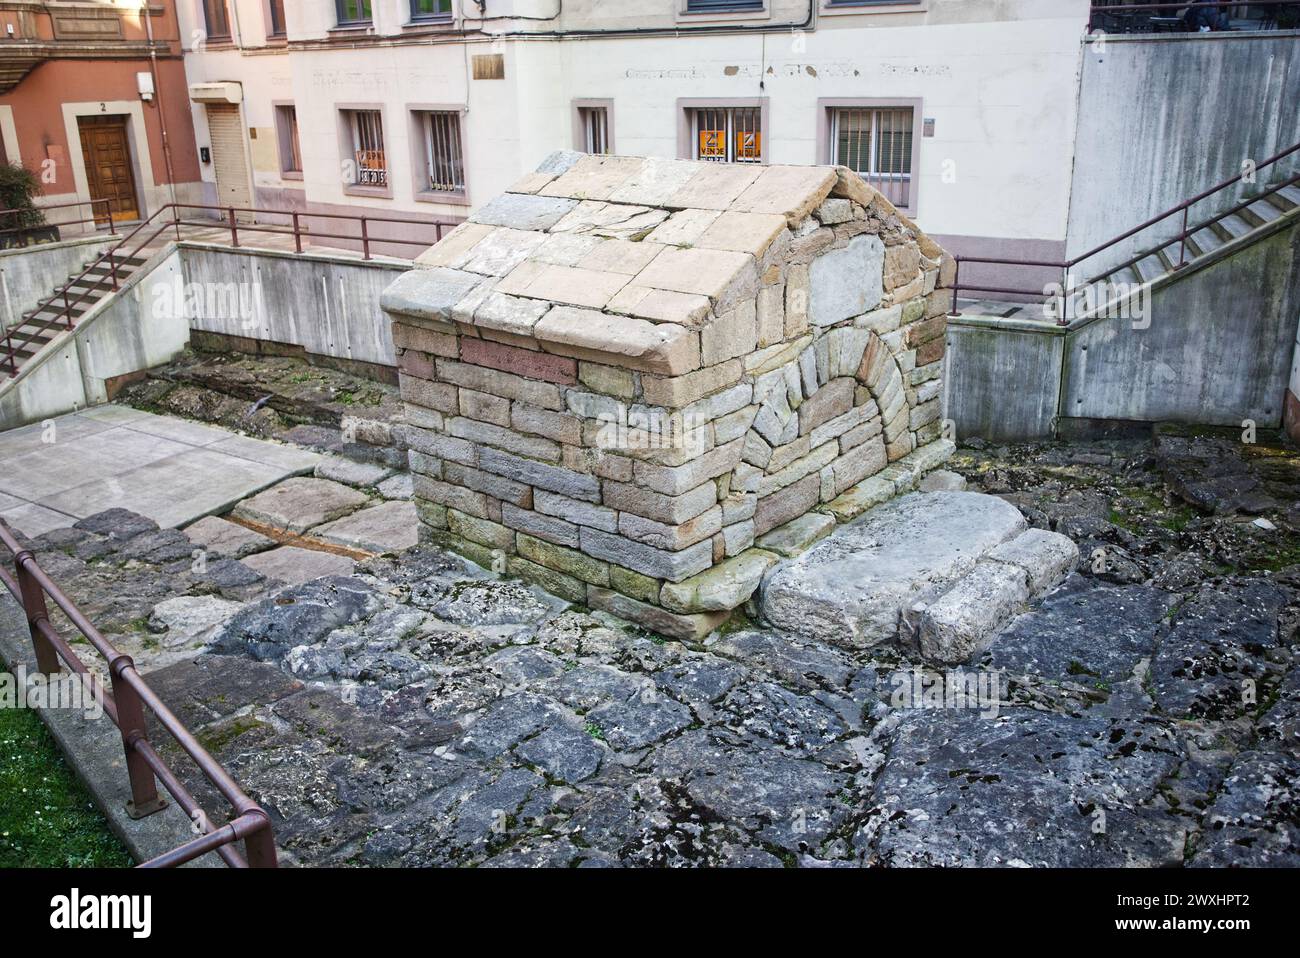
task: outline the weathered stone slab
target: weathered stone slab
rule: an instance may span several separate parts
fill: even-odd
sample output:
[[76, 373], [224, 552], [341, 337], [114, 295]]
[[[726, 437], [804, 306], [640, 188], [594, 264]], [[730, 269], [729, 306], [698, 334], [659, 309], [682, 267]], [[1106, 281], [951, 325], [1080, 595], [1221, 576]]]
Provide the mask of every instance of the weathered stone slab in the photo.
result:
[[446, 324], [451, 319], [452, 308], [486, 280], [481, 275], [440, 267], [426, 269], [415, 269], [402, 274], [385, 289], [381, 297], [381, 305], [386, 312], [398, 314], [409, 319], [423, 320]]
[[508, 227], [521, 230], [543, 231], [549, 229], [579, 204], [577, 200], [568, 198], [507, 193], [497, 196], [481, 207], [471, 217], [471, 222], [495, 226]]
[[831, 516], [818, 513], [809, 513], [774, 529], [761, 536], [757, 541], [760, 547], [788, 558], [792, 558], [807, 550], [811, 545], [828, 535], [835, 528], [835, 521]]
[[751, 549], [704, 572], [677, 583], [666, 583], [661, 593], [661, 602], [667, 608], [678, 613], [690, 613], [731, 610], [743, 604], [757, 589], [764, 573], [777, 559], [776, 555], [756, 549]]
[[219, 517], [211, 516], [199, 520], [182, 531], [195, 545], [215, 554], [236, 559], [270, 548], [276, 544], [273, 540], [244, 526]]
[[1025, 571], [1029, 578], [1029, 587], [1035, 596], [1041, 595], [1062, 582], [1077, 566], [1079, 558], [1079, 548], [1069, 537], [1043, 529], [1029, 529], [1021, 535], [991, 551], [987, 557], [992, 560], [1013, 565]]
[[852, 240], [847, 247], [828, 252], [812, 261], [809, 273], [810, 284], [808, 318], [813, 325], [828, 326], [865, 313], [878, 305], [883, 295], [884, 246], [878, 236], [860, 235]]
[[971, 571], [981, 556], [1025, 530], [1025, 520], [1016, 508], [1000, 498], [973, 493], [932, 493], [908, 495], [875, 508], [857, 521], [843, 526], [802, 556], [781, 564], [769, 573], [763, 591], [762, 613], [773, 625], [792, 632], [846, 646], [861, 648], [896, 638], [900, 614], [924, 594]]
[[315, 526], [341, 517], [359, 508], [369, 501], [365, 494], [336, 482], [316, 478], [296, 477], [287, 480], [238, 504], [232, 514], [238, 518], [293, 532], [303, 532]]
[[288, 585], [298, 585], [321, 577], [350, 575], [355, 567], [355, 561], [349, 557], [321, 551], [305, 549], [294, 546], [283, 546], [245, 558], [243, 563], [269, 579], [278, 581]]
[[375, 463], [361, 462], [341, 456], [326, 456], [317, 464], [314, 474], [317, 478], [325, 479], [357, 487], [373, 486], [392, 475], [393, 469]]
[[418, 522], [414, 502], [395, 500], [359, 510], [343, 518], [327, 523], [312, 530], [313, 536], [341, 545], [377, 553], [399, 553], [417, 545]]
[[990, 644], [996, 632], [1024, 608], [1030, 597], [1028, 574], [1020, 567], [997, 562], [982, 561], [934, 601], [915, 605], [904, 614], [904, 627], [926, 658], [951, 665], [963, 662]]

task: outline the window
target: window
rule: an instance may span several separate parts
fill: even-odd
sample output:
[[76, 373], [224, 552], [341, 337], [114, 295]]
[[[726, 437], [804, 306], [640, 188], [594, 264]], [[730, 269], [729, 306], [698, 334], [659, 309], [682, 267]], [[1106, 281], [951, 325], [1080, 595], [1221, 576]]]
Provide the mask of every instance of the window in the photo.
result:
[[413, 21], [439, 19], [451, 16], [451, 0], [410, 0], [410, 16]]
[[295, 105], [277, 105], [275, 109], [281, 168], [282, 174], [296, 174], [299, 179], [303, 171], [296, 109]]
[[577, 146], [586, 153], [607, 155], [611, 153], [610, 112], [607, 106], [578, 106], [578, 113], [580, 141]]
[[763, 0], [687, 0], [686, 13], [704, 13], [750, 11], [763, 9]]
[[372, 20], [371, 5], [371, 0], [336, 0], [337, 16], [337, 21], [340, 26], [369, 24]]
[[388, 188], [388, 178], [381, 112], [373, 109], [343, 110], [344, 117], [351, 139], [351, 150], [354, 167], [352, 185], [361, 187]]
[[286, 33], [284, 6], [284, 0], [267, 0], [267, 31], [268, 37], [284, 37]]
[[746, 107], [704, 107], [689, 110], [691, 137], [691, 155], [694, 159], [720, 162], [761, 163], [763, 154], [762, 110], [760, 106]]
[[202, 6], [207, 39], [218, 40], [229, 40], [231, 36], [228, 15], [225, 0], [203, 0]]
[[424, 148], [424, 181], [419, 184], [422, 190], [428, 192], [465, 193], [464, 155], [461, 137], [460, 113], [453, 111], [429, 111], [417, 114], [422, 127]]
[[845, 166], [857, 172], [896, 206], [910, 208], [913, 202], [912, 179], [914, 111], [912, 107], [850, 107], [831, 109], [830, 114], [830, 155], [834, 163]]

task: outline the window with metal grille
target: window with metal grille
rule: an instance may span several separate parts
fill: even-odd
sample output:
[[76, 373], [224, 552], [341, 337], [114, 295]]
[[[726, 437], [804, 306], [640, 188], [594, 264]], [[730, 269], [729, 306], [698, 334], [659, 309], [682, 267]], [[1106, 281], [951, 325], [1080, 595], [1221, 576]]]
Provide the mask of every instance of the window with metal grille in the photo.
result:
[[425, 147], [426, 182], [425, 187], [428, 191], [463, 193], [465, 189], [464, 156], [461, 134], [460, 115], [454, 111], [428, 111], [421, 115]]
[[607, 107], [578, 107], [583, 139], [582, 149], [589, 154], [610, 154], [609, 112]]
[[284, 0], [268, 0], [267, 12], [268, 16], [268, 37], [283, 37], [286, 33], [284, 6]]
[[277, 105], [276, 110], [277, 128], [282, 172], [302, 174], [302, 163], [296, 107], [292, 105]]
[[381, 114], [379, 110], [344, 110], [352, 138], [352, 149], [355, 166], [353, 186], [387, 187], [388, 180]]
[[831, 153], [836, 163], [853, 169], [897, 206], [910, 208], [913, 199], [912, 172], [914, 112], [912, 108], [864, 108], [837, 108], [831, 111]]
[[410, 0], [410, 15], [412, 20], [426, 20], [443, 18], [451, 16], [451, 0]]
[[337, 20], [339, 25], [351, 25], [368, 24], [372, 21], [371, 0], [336, 0]]
[[737, 107], [733, 108], [695, 108], [690, 111], [694, 159], [722, 162], [761, 163], [763, 154], [763, 136], [760, 107]]
[[203, 11], [206, 35], [209, 40], [229, 40], [231, 37], [226, 0], [203, 0]]

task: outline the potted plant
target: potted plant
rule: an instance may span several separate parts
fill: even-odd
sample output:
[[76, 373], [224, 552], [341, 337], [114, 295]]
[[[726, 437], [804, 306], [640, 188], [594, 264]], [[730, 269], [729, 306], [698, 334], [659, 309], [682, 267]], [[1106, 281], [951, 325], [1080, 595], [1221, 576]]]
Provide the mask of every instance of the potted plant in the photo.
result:
[[5, 163], [0, 165], [0, 210], [4, 211], [0, 216], [0, 249], [20, 248], [38, 243], [59, 241], [58, 227], [47, 224], [44, 213], [36, 206], [33, 198], [42, 191], [37, 176], [31, 171], [20, 165]]

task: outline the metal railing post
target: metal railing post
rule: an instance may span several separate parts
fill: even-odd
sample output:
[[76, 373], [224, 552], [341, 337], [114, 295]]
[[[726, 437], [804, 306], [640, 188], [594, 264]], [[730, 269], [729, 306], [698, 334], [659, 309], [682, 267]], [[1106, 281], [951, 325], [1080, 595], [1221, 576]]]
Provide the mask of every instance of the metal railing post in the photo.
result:
[[232, 238], [232, 247], [239, 248], [238, 235], [236, 221], [235, 211], [233, 207], [228, 207], [228, 220]]
[[368, 261], [371, 257], [370, 254], [369, 241], [366, 217], [361, 215], [360, 220], [361, 235], [363, 250], [363, 259]]
[[12, 331], [6, 331], [4, 338], [6, 347], [6, 356], [8, 363], [11, 377], [16, 376], [17, 372], [15, 353], [12, 338]]
[[115, 259], [115, 254], [113, 250], [109, 250], [107, 254], [111, 274], [112, 286], [115, 291], [119, 289], [119, 283]]
[[136, 747], [138, 741], [147, 741], [143, 705], [137, 692], [124, 677], [126, 670], [135, 668], [130, 656], [121, 654], [108, 663], [114, 699], [116, 704], [119, 730], [122, 738], [132, 795], [125, 807], [130, 818], [139, 819], [155, 813], [166, 807], [166, 802], [158, 795], [156, 779], [146, 760]]
[[299, 216], [296, 210], [291, 213], [292, 224], [292, 228], [295, 244], [295, 251], [302, 254], [302, 244], [299, 220]]
[[264, 811], [258, 809], [265, 820], [265, 825], [245, 837], [245, 857], [250, 868], [278, 868], [277, 854], [270, 820]]
[[[112, 216], [111, 204], [106, 200], [103, 201], [105, 207], [110, 229], [110, 235], [116, 236], [115, 222]], [[93, 208], [92, 210], [92, 220], [93, 218]]]
[[43, 590], [40, 585], [26, 568], [26, 563], [33, 555], [25, 550], [15, 557], [15, 568], [38, 670], [44, 675], [48, 676], [58, 673], [61, 668], [56, 650], [40, 629], [40, 624], [48, 621], [48, 613]]
[[1186, 239], [1187, 241], [1189, 204], [1183, 207], [1182, 224], [1180, 239], [1180, 246], [1179, 267], [1185, 266]]
[[959, 275], [961, 257], [953, 255], [954, 262], [953, 295], [951, 307], [949, 315], [955, 317], [961, 315], [957, 305], [960, 274]]
[[65, 310], [67, 326], [69, 329], [73, 328], [73, 320], [71, 312], [71, 304], [69, 298], [69, 287], [65, 285], [63, 292]]

